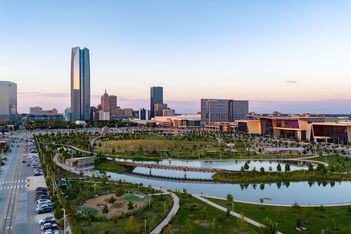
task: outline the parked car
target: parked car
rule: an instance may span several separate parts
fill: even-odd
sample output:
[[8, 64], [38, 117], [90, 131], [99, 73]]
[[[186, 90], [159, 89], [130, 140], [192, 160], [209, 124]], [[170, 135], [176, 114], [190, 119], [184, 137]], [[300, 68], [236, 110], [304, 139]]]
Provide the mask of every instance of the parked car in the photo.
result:
[[55, 217], [53, 216], [48, 216], [44, 218], [39, 221], [40, 226], [41, 225], [46, 221], [56, 221]]
[[40, 207], [36, 208], [36, 210], [37, 214], [48, 213], [52, 211], [52, 207]]

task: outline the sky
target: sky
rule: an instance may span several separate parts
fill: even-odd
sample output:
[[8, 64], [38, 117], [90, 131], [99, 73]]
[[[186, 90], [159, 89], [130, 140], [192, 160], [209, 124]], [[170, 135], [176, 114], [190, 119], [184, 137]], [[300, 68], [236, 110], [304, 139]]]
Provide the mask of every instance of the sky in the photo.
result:
[[200, 98], [249, 99], [251, 111], [268, 113], [276, 110], [286, 113], [351, 113], [351, 1], [299, 0], [211, 0], [113, 0], [109, 1], [75, 0], [46, 1], [38, 0], [0, 0], [0, 79], [16, 82], [18, 86], [18, 112], [28, 112], [30, 106], [55, 107], [62, 111], [70, 105], [70, 62], [71, 48], [77, 46], [90, 49], [92, 105], [97, 105], [106, 88], [109, 94], [118, 95], [118, 106], [148, 109], [150, 86], [164, 86], [164, 102], [179, 113], [195, 113], [200, 111]]

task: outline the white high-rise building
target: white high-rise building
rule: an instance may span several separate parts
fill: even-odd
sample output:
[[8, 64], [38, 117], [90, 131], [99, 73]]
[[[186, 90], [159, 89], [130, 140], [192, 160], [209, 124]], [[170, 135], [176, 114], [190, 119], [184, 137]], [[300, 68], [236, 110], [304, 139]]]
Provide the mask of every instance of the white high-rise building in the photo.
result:
[[15, 121], [17, 117], [17, 84], [12, 82], [6, 81], [0, 81], [0, 122], [9, 121]]

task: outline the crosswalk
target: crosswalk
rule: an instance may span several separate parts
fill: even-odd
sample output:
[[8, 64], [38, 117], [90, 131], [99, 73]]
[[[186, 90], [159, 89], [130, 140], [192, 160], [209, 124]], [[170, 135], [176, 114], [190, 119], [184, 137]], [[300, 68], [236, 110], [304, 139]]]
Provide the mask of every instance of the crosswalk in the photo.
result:
[[25, 188], [26, 186], [26, 180], [22, 179], [23, 180], [14, 180], [4, 181], [0, 181], [0, 190], [7, 190], [16, 189]]

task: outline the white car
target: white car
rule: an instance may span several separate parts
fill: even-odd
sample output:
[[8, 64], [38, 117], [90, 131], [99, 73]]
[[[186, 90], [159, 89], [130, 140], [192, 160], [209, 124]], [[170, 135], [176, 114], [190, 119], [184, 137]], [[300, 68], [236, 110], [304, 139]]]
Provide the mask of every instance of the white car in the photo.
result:
[[47, 199], [39, 199], [37, 202], [37, 206], [41, 206], [45, 204], [47, 204], [52, 205], [52, 204], [51, 200]]

